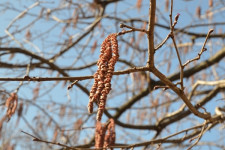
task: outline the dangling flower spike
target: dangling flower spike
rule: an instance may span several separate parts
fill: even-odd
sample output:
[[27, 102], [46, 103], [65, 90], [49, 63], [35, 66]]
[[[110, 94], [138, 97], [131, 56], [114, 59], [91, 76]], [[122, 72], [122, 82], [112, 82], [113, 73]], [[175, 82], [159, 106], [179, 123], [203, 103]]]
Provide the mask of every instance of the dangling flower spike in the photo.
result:
[[98, 105], [97, 120], [100, 121], [105, 108], [107, 96], [109, 93], [111, 89], [111, 81], [114, 70], [115, 63], [116, 63], [119, 57], [118, 48], [117, 34], [115, 32], [114, 34], [110, 34], [103, 42], [101, 46], [100, 54], [99, 59], [97, 63], [98, 67], [98, 69], [94, 75], [94, 79], [95, 79], [94, 83], [90, 92], [88, 108], [89, 113], [93, 113], [93, 104], [95, 101]]

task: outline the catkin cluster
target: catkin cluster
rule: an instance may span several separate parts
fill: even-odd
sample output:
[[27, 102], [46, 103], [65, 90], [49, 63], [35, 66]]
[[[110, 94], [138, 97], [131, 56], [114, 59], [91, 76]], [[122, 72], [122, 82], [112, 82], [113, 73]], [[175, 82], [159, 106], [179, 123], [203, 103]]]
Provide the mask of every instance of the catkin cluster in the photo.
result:
[[[95, 137], [95, 148], [109, 148], [109, 147], [114, 145], [115, 143], [115, 124], [113, 119], [110, 119], [108, 124], [100, 124], [102, 123], [98, 121], [96, 124]], [[110, 149], [112, 150], [112, 148]]]
[[111, 89], [111, 81], [114, 70], [115, 63], [116, 63], [119, 57], [118, 48], [118, 43], [117, 38], [116, 40], [117, 35], [115, 32], [114, 34], [110, 34], [103, 42], [101, 46], [101, 54], [100, 54], [98, 62], [97, 61], [98, 68], [95, 74], [94, 75], [94, 79], [95, 79], [94, 83], [90, 92], [88, 108], [89, 113], [92, 113], [93, 111], [93, 104], [95, 101], [98, 105], [98, 110], [96, 119], [99, 121], [100, 121], [105, 107], [107, 96]]

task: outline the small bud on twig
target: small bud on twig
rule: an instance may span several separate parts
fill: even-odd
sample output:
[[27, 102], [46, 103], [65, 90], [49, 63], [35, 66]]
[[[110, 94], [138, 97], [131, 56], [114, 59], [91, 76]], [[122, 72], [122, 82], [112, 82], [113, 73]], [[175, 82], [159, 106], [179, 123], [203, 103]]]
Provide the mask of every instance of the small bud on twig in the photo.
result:
[[177, 22], [179, 18], [180, 14], [178, 13], [175, 17], [175, 21]]

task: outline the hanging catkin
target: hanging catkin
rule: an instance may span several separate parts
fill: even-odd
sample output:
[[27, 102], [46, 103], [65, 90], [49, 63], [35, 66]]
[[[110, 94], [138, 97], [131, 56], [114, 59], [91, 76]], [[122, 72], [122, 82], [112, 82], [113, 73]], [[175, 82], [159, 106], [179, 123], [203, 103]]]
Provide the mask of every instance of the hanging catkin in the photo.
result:
[[90, 92], [88, 108], [89, 113], [93, 113], [93, 104], [95, 101], [98, 105], [97, 120], [100, 121], [105, 107], [107, 96], [111, 89], [111, 81], [114, 70], [115, 63], [116, 63], [119, 57], [118, 48], [117, 34], [115, 32], [114, 34], [110, 34], [103, 42], [101, 46], [101, 53], [99, 57], [99, 59], [97, 63], [98, 68], [94, 76], [95, 81]]
[[110, 118], [108, 123], [104, 124], [100, 123], [102, 122], [97, 121], [96, 125], [95, 134], [95, 148], [99, 149], [103, 148], [105, 149], [109, 149], [113, 150], [114, 149], [109, 147], [112, 146], [115, 144], [116, 133], [115, 132], [115, 123], [113, 119], [111, 118]]

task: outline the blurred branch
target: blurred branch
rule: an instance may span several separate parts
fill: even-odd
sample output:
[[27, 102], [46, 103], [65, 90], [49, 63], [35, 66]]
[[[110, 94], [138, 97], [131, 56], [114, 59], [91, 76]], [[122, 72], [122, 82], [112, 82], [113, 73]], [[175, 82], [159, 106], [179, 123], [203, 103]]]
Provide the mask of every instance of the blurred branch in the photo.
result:
[[[202, 70], [207, 68], [217, 63], [222, 60], [225, 56], [225, 47], [224, 47], [221, 49], [216, 53], [208, 59], [204, 61], [199, 64], [192, 67], [188, 69], [184, 70], [184, 74], [183, 76], [187, 78], [193, 75], [198, 72], [202, 71]], [[175, 73], [171, 75], [167, 78], [170, 79], [172, 81], [179, 79], [179, 73]]]
[[[224, 25], [225, 23], [225, 22], [216, 22], [214, 23], [199, 24], [193, 25], [189, 25], [180, 29], [178, 28], [174, 28], [175, 34], [180, 33], [186, 34], [187, 35], [194, 36], [196, 38], [204, 38], [208, 35], [203, 33], [198, 33], [194, 32], [186, 31], [186, 29], [197, 27], [211, 26], [215, 26]], [[107, 16], [106, 18], [112, 19], [116, 19], [117, 20], [125, 23], [134, 22], [143, 22], [148, 23], [148, 21], [146, 20], [140, 19], [138, 18], [124, 19], [117, 17]], [[221, 34], [218, 33], [217, 35], [216, 33], [211, 35], [210, 34], [210, 38], [221, 38], [225, 37], [225, 34], [221, 33]], [[170, 26], [161, 24], [159, 23], [155, 23], [155, 26], [158, 27], [165, 29], [170, 30]]]
[[[216, 120], [218, 120], [218, 121], [212, 123], [208, 122], [206, 122], [206, 123], [202, 125], [198, 125], [194, 127], [189, 128], [175, 133], [168, 136], [160, 139], [152, 140], [145, 142], [133, 144], [125, 146], [114, 147], [117, 148], [130, 148], [137, 147], [146, 146], [154, 144], [171, 143], [176, 143], [178, 144], [190, 139], [191, 138], [199, 134], [201, 134], [202, 130], [195, 130], [201, 128], [205, 125], [208, 124], [212, 125], [206, 130], [208, 130], [218, 124], [219, 124], [219, 119], [221, 121], [225, 119], [219, 116], [215, 116]], [[181, 138], [173, 139], [169, 140], [169, 138], [173, 137], [182, 133], [186, 133], [192, 131], [190, 130], [194, 130], [193, 132]]]
[[[204, 69], [209, 67], [217, 63], [222, 59], [225, 57], [225, 47], [224, 47], [211, 57], [208, 60], [204, 61], [197, 65], [186, 70], [184, 70], [184, 78], [187, 78], [199, 72]], [[49, 81], [58, 80], [56, 81], [63, 80], [82, 80], [91, 79], [94, 77], [92, 76], [86, 76], [82, 77], [56, 77], [50, 78], [44, 77], [43, 79], [40, 77], [35, 77], [34, 79], [32, 76], [30, 80], [35, 81]], [[147, 71], [147, 68], [143, 67], [136, 67], [122, 71], [114, 72], [114, 75], [118, 75], [131, 73], [132, 72]], [[0, 78], [0, 81], [29, 81], [28, 79], [20, 78]], [[18, 49], [18, 48], [4, 48], [0, 47], [0, 50], [5, 50], [7, 51], [9, 49], [10, 51], [27, 54], [26, 50], [24, 53], [20, 48], [19, 51], [13, 51], [14, 49]], [[179, 79], [179, 72], [173, 74], [168, 77], [171, 81], [174, 81]], [[32, 57], [35, 55], [29, 52], [28, 55]], [[49, 66], [51, 63], [44, 59], [44, 61], [42, 62], [50, 63]], [[4, 64], [0, 66], [1, 67], [2, 67], [6, 64], [3, 63]], [[91, 66], [95, 64], [95, 63], [91, 64], [89, 65]], [[39, 59], [39, 56], [36, 56], [33, 58], [38, 57]], [[44, 58], [40, 58], [41, 61]], [[10, 67], [12, 66], [8, 64]], [[0, 62], [1, 65], [2, 63], [2, 62]], [[121, 62], [123, 62], [122, 59]], [[32, 64], [31, 67], [32, 69]], [[25, 66], [27, 66], [26, 64]], [[83, 68], [82, 66], [81, 68]], [[159, 83], [158, 81], [157, 83]]]
[[190, 140], [191, 141], [196, 138], [198, 138], [194, 144], [187, 148], [189, 149], [186, 150], [190, 150], [196, 145], [197, 145], [204, 133], [205, 132], [206, 132], [208, 128], [206, 126], [206, 122], [205, 122], [202, 127], [202, 129], [199, 135], [195, 137]]
[[59, 52], [59, 53], [50, 58], [50, 60], [54, 61], [55, 60], [60, 56], [61, 56], [68, 51], [74, 46], [78, 43], [90, 33], [91, 33], [91, 32], [98, 24], [102, 19], [104, 14], [105, 8], [106, 7], [101, 7], [100, 10], [99, 14], [96, 18], [91, 25], [89, 25], [88, 29], [77, 39], [67, 47]]
[[78, 148], [74, 148], [66, 145], [64, 144], [62, 144], [58, 142], [52, 142], [44, 140], [43, 140], [28, 133], [24, 131], [20, 131], [23, 133], [32, 137], [33, 139], [32, 140], [36, 142], [43, 142], [43, 143], [56, 145], [70, 149], [75, 150], [80, 150]]
[[[30, 56], [30, 57], [38, 60], [42, 62], [47, 64], [48, 65], [54, 70], [58, 71], [61, 74], [66, 77], [70, 76], [61, 69], [61, 68], [56, 65], [50, 60], [44, 58], [29, 51], [24, 49], [18, 48], [1, 47], [0, 46], [0, 50], [3, 51], [10, 51], [12, 53], [21, 53], [25, 55]], [[78, 83], [76, 83], [76, 87], [77, 85], [82, 91], [88, 95], [89, 95], [89, 91], [84, 87]], [[29, 80], [29, 76], [26, 80], [26, 78], [24, 79], [21, 78], [17, 81], [27, 81], [25, 80], [29, 81], [28, 78]], [[35, 78], [35, 81], [39, 81], [39, 80]]]
[[[39, 81], [37, 82], [46, 81], [61, 81], [59, 80], [69, 81], [78, 80], [78, 81], [90, 79], [93, 79], [93, 75], [89, 76], [85, 76], [75, 77], [35, 77], [25, 76], [22, 78], [0, 78], [0, 81]], [[114, 75], [119, 75], [132, 73], [135, 72], [146, 71], [149, 69], [146, 67], [134, 67], [132, 68], [120, 71], [117, 71], [112, 74]]]

